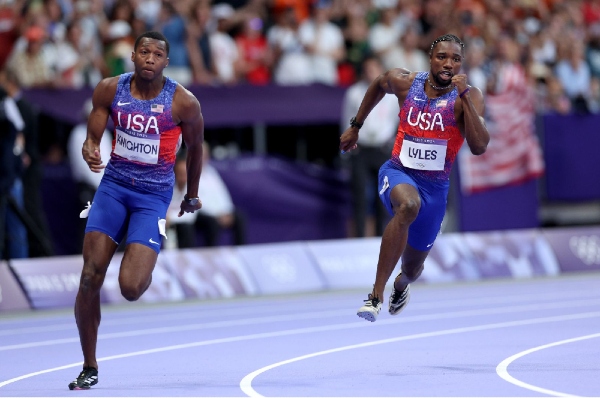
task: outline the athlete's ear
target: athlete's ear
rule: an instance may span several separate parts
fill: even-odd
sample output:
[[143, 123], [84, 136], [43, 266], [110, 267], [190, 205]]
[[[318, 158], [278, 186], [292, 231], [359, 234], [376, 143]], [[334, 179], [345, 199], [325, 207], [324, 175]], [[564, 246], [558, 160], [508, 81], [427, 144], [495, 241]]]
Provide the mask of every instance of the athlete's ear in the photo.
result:
[[131, 61], [134, 62], [135, 55], [135, 51], [132, 51], [131, 56]]
[[169, 64], [170, 59], [167, 57], [165, 66], [166, 68]]

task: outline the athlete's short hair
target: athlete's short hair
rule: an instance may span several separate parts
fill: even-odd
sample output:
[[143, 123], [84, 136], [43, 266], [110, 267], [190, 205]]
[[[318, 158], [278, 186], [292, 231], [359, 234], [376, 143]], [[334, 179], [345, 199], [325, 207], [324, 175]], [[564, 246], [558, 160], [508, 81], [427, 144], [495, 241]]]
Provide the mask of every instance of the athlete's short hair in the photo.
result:
[[465, 44], [463, 43], [461, 39], [456, 36], [452, 34], [445, 34], [435, 39], [431, 44], [429, 54], [431, 55], [436, 44], [443, 41], [451, 41], [456, 43], [460, 45], [461, 47], [461, 51], [464, 51]]
[[143, 38], [148, 38], [165, 42], [165, 45], [167, 56], [169, 55], [170, 46], [168, 41], [166, 37], [161, 32], [155, 31], [149, 31], [139, 35], [135, 42], [134, 47], [134, 51], [136, 51], [140, 42]]

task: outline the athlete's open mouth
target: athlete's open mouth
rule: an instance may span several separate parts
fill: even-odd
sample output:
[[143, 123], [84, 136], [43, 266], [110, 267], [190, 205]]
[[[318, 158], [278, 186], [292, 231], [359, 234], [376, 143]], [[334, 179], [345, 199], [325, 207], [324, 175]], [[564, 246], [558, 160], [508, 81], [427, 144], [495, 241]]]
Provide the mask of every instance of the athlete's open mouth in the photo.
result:
[[451, 72], [447, 71], [443, 71], [438, 73], [438, 78], [443, 81], [447, 81], [451, 79], [452, 79], [453, 75]]

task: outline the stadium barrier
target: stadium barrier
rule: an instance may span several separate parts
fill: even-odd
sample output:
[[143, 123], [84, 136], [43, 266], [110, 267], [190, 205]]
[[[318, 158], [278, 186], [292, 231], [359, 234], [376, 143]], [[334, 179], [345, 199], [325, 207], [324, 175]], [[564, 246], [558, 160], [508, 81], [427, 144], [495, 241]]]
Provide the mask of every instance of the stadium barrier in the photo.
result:
[[[150, 289], [140, 298], [140, 302], [162, 302], [296, 293], [345, 289], [370, 289], [374, 278], [380, 238], [360, 238], [292, 242], [178, 250], [163, 250], [159, 256]], [[450, 233], [440, 235], [432, 250], [419, 283], [437, 283], [461, 281], [475, 281], [493, 278], [510, 278], [517, 279], [550, 276], [573, 272], [600, 271], [600, 227], [578, 227], [579, 228], [531, 229], [470, 233]], [[72, 307], [77, 293], [82, 265], [82, 256], [58, 256], [47, 258], [23, 259], [0, 262], [0, 312], [18, 310]], [[122, 253], [117, 253], [111, 262], [101, 294], [102, 304], [124, 303], [118, 284], [118, 274]]]

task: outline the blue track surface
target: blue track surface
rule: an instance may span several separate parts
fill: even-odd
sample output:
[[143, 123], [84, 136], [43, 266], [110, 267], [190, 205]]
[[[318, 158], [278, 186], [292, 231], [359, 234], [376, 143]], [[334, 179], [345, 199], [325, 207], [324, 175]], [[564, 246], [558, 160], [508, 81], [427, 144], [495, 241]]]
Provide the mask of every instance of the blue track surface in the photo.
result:
[[88, 391], [69, 391], [66, 385], [78, 375], [82, 359], [78, 336], [71, 309], [0, 316], [0, 396], [172, 397], [315, 396], [381, 397], [460, 396], [476, 397], [521, 396], [600, 396], [600, 274], [592, 273], [558, 278], [440, 285], [413, 285], [411, 303], [401, 315], [392, 318], [385, 308], [375, 323], [364, 321], [355, 315], [368, 291], [318, 293], [307, 295], [250, 298], [158, 305], [131, 304], [104, 308], [98, 344], [99, 383]]

